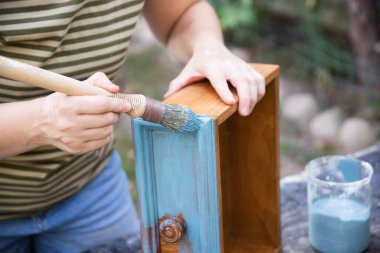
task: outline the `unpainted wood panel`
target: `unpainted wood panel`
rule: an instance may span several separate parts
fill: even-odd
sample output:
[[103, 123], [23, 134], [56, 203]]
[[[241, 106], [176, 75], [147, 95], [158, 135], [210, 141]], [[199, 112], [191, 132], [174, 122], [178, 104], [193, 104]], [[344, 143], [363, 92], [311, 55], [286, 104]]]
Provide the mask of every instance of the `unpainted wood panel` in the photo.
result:
[[226, 248], [225, 253], [278, 253], [282, 250], [279, 248], [271, 247], [250, 243], [246, 241], [233, 240], [229, 240], [226, 244]]
[[[263, 100], [258, 103], [252, 114], [248, 117], [241, 117], [236, 113], [219, 126], [219, 140], [222, 200], [223, 227], [225, 242], [226, 253], [229, 253], [228, 239], [233, 239], [254, 246], [261, 246], [271, 248], [280, 248], [280, 212], [279, 189], [279, 176], [278, 165], [279, 161], [278, 144], [278, 88], [277, 79], [267, 86], [267, 93]], [[236, 252], [251, 252], [242, 250]]]

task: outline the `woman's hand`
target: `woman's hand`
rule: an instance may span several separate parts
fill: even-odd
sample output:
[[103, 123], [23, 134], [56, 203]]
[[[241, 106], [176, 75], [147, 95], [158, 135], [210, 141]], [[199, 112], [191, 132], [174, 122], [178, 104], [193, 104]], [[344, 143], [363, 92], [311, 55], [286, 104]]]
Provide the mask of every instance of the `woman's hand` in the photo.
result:
[[[245, 116], [249, 115], [252, 111], [255, 104], [265, 95], [265, 81], [263, 77], [245, 62], [231, 53], [222, 43], [204, 43], [209, 46], [200, 46], [195, 48], [193, 55], [180, 74], [171, 82], [168, 90], [164, 96], [166, 98], [183, 87], [195, 81], [207, 78], [223, 101], [228, 104], [232, 105], [235, 101], [231, 92], [229, 89], [227, 81], [236, 88], [238, 94], [239, 100], [238, 110], [240, 115]], [[215, 44], [212, 48], [209, 45]]]
[[[70, 153], [77, 154], [83, 153], [94, 150], [110, 142], [114, 127], [114, 125], [118, 121], [119, 113], [130, 111], [130, 104], [124, 100], [116, 98], [111, 98], [104, 96], [68, 96], [61, 93], [53, 93], [43, 99], [42, 120], [39, 124], [41, 131], [43, 144], [50, 144]], [[102, 73], [96, 73], [84, 82], [92, 84], [112, 92], [116, 92], [120, 89], [115, 85]]]
[[211, 5], [207, 1], [201, 0], [184, 0], [180, 1], [172, 0], [150, 0], [145, 3], [143, 13], [154, 33], [168, 48], [173, 55], [186, 64], [182, 72], [171, 82], [165, 98], [192, 82], [205, 78], [209, 79], [212, 85], [223, 101], [228, 104], [236, 103], [228, 86], [228, 82], [237, 89], [239, 100], [239, 105], [238, 110], [240, 114], [245, 116], [250, 114], [256, 103], [264, 96], [265, 90], [265, 85], [264, 78], [250, 67], [247, 63], [235, 56], [224, 46], [223, 36], [219, 21], [217, 16]]

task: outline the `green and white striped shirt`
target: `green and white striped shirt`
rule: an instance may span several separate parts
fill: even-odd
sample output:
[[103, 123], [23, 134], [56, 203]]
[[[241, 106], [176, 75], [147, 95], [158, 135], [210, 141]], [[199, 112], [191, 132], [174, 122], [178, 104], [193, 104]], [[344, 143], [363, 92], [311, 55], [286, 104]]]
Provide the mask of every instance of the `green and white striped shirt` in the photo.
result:
[[[143, 0], [58, 0], [54, 1], [32, 0], [19, 0], [7, 1], [1, 0], [0, 5], [0, 55], [8, 57], [80, 80], [86, 79], [97, 71], [102, 71], [112, 80], [125, 60], [128, 44], [143, 5]], [[52, 146], [46, 146], [12, 157], [0, 160], [0, 221], [29, 216], [44, 210], [56, 203], [70, 196], [78, 191], [89, 182], [102, 170], [112, 149], [112, 143], [95, 151], [80, 155], [71, 155]], [[32, 99], [50, 94], [50, 91], [30, 86], [26, 84], [6, 79], [0, 77], [0, 103], [5, 103]]]

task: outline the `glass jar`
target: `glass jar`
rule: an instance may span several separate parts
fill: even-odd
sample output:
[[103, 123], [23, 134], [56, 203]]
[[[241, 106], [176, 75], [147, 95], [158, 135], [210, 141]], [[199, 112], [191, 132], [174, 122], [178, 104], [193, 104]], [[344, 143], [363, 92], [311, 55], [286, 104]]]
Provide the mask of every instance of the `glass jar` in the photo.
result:
[[307, 164], [306, 169], [308, 177], [308, 212], [309, 240], [312, 246], [320, 252], [329, 253], [360, 253], [368, 247], [370, 240], [370, 224], [371, 190], [370, 181], [373, 173], [373, 169], [369, 163], [351, 157], [341, 156], [328, 156], [313, 160]]

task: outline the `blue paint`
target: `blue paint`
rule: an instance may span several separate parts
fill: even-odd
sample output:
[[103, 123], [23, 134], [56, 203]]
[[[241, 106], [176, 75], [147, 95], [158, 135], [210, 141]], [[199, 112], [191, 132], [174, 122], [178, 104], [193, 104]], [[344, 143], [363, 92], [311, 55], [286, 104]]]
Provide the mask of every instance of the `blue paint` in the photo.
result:
[[198, 115], [194, 113], [193, 112], [191, 109], [187, 108], [187, 113], [186, 122], [180, 126], [178, 126], [180, 127], [176, 130], [182, 133], [192, 133], [196, 131], [200, 128], [200, 126], [202, 123], [202, 121], [200, 120]]
[[345, 157], [339, 160], [338, 168], [342, 173], [344, 177], [344, 181], [347, 182], [353, 182], [361, 179], [361, 172], [359, 162], [355, 159], [349, 157]]
[[360, 253], [368, 247], [370, 238], [370, 229], [369, 225], [370, 209], [354, 200], [339, 198], [322, 198], [315, 201], [311, 206], [309, 217], [309, 238], [313, 247], [322, 252], [329, 253]]
[[157, 225], [159, 218], [167, 214], [173, 216], [182, 214], [186, 222], [187, 230], [184, 237], [179, 241], [180, 253], [200, 252], [215, 253], [220, 253], [219, 210], [217, 180], [215, 131], [214, 120], [210, 118], [201, 116], [200, 130], [190, 133], [181, 133], [169, 130], [159, 125], [135, 119], [132, 122], [134, 137], [136, 174], [140, 206], [141, 221], [143, 233], [143, 252], [148, 253], [156, 253], [159, 245]]
[[170, 129], [172, 129], [181, 133], [193, 133], [199, 129], [202, 122], [197, 114], [196, 114], [189, 108], [183, 105], [177, 104], [169, 104], [165, 106], [165, 112], [161, 121], [162, 125]]

